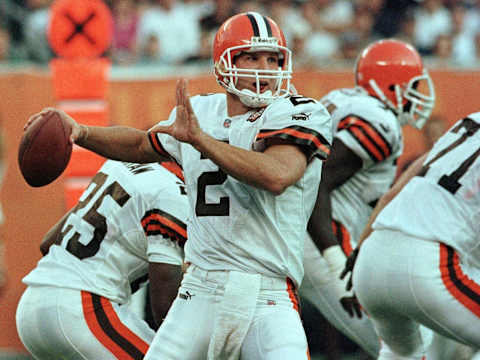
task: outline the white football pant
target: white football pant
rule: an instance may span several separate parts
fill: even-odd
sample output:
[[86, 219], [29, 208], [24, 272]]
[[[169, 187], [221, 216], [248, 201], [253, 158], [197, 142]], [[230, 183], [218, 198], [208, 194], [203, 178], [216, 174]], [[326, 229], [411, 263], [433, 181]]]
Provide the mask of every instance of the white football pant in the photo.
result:
[[191, 264], [184, 277], [179, 293], [157, 333], [145, 359], [182, 360], [224, 360], [237, 359], [248, 360], [309, 359], [306, 337], [298, 310], [298, 302], [292, 282], [284, 278], [273, 278], [256, 274], [250, 274], [233, 271], [207, 271]]
[[426, 351], [427, 343], [419, 328], [420, 323], [442, 335], [474, 347], [480, 347], [480, 271], [461, 263], [457, 254], [452, 248], [440, 243], [410, 237], [400, 232], [385, 230], [375, 230], [362, 246], [354, 269], [353, 282], [359, 301], [369, 314], [381, 339], [388, 345], [388, 349], [398, 357], [386, 356], [381, 352], [379, 359], [421, 359]]
[[16, 318], [17, 330], [22, 342], [35, 359], [98, 360], [134, 359], [139, 360], [143, 358], [154, 336], [154, 332], [148, 324], [130, 310], [127, 305], [119, 305], [97, 295], [88, 292], [47, 286], [28, 286], [21, 298], [17, 307]]

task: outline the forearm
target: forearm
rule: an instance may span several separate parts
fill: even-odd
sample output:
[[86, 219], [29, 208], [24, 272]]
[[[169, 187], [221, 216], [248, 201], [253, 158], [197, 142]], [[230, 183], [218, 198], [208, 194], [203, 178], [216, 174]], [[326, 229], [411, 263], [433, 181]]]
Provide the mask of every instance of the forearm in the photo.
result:
[[331, 197], [324, 180], [322, 180], [320, 184], [315, 205], [307, 227], [307, 229], [314, 243], [322, 254], [326, 249], [339, 244], [333, 233], [332, 225], [331, 206]]
[[76, 141], [77, 144], [100, 155], [109, 159], [139, 163], [145, 163], [158, 161], [160, 157], [148, 143], [148, 137], [147, 132], [133, 128], [121, 126], [103, 127], [89, 126], [81, 125], [81, 130], [80, 135]]
[[[285, 157], [292, 155], [291, 149], [284, 149], [288, 146], [277, 145], [273, 145], [264, 152], [258, 152], [246, 150], [217, 140], [206, 134], [202, 134], [198, 142], [195, 143], [195, 148], [218, 165], [226, 173], [240, 181], [248, 184], [280, 195], [286, 188], [298, 180], [301, 174], [290, 166], [285, 162], [279, 160], [277, 156], [272, 155], [268, 150], [274, 147], [277, 155], [284, 153]], [[306, 158], [298, 148], [298, 155], [303, 157], [306, 165]]]
[[160, 326], [168, 311], [172, 303], [177, 296], [181, 281], [183, 277], [182, 267], [180, 265], [176, 265], [157, 263], [150, 263], [149, 268], [150, 290], [150, 295], [152, 310], [156, 324]]
[[56, 243], [56, 244], [60, 244], [62, 238], [60, 237], [61, 231], [68, 217], [72, 213], [73, 207], [49, 230], [43, 238], [40, 246], [40, 250], [43, 256], [47, 255], [51, 246]]

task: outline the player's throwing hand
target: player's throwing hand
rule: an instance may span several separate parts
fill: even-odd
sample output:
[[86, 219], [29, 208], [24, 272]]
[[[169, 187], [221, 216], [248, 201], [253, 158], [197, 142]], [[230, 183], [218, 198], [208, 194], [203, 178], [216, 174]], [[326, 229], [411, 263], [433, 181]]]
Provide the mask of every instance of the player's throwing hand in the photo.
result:
[[72, 131], [69, 140], [72, 144], [76, 142], [79, 138], [85, 138], [88, 134], [88, 129], [85, 127], [83, 127], [79, 124], [71, 117], [65, 112], [61, 110], [52, 107], [48, 107], [43, 109], [39, 112], [30, 116], [26, 124], [25, 125], [23, 130], [26, 131], [34, 122], [38, 120], [44, 116], [55, 112], [65, 121], [71, 126]]
[[197, 118], [192, 108], [187, 90], [187, 81], [182, 78], [177, 82], [176, 93], [176, 117], [175, 122], [170, 125], [165, 126], [159, 125], [154, 126], [151, 130], [155, 132], [165, 133], [172, 136], [179, 141], [194, 145], [198, 140], [199, 136], [201, 136], [202, 132], [199, 126]]

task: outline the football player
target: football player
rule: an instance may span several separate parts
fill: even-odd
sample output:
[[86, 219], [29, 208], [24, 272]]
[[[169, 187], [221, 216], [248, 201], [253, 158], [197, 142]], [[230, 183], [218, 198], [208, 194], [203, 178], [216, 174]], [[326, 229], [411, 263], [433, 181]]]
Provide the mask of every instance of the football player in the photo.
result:
[[421, 359], [425, 352], [424, 340], [419, 330], [419, 323], [446, 337], [476, 348], [480, 348], [480, 254], [479, 250], [480, 214], [480, 113], [474, 113], [458, 121], [435, 143], [431, 151], [411, 165], [391, 190], [381, 198], [373, 212], [367, 227], [360, 239], [360, 247], [353, 272], [353, 282], [358, 299], [371, 318], [379, 335], [383, 341], [379, 359]]
[[37, 265], [23, 280], [27, 287], [18, 304], [16, 318], [18, 333], [27, 350], [37, 359], [143, 359], [155, 333], [148, 324], [129, 308], [132, 292], [149, 277], [153, 311], [156, 321], [160, 323], [165, 316], [178, 290], [182, 274], [183, 246], [186, 240], [186, 220], [189, 212], [183, 181], [158, 163], [144, 164], [125, 163], [110, 160], [106, 162], [93, 178], [76, 205], [48, 232], [40, 246], [44, 256]]
[[[157, 161], [158, 156], [168, 154], [181, 164], [184, 171], [192, 218], [188, 228], [189, 240], [185, 248], [185, 259], [188, 265], [179, 293], [146, 355], [145, 359], [239, 359], [274, 359], [308, 359], [307, 341], [298, 310], [296, 290], [303, 277], [303, 247], [307, 223], [315, 201], [323, 160], [328, 156], [331, 138], [331, 119], [325, 107], [313, 99], [293, 94], [290, 84], [292, 73], [291, 51], [287, 48], [282, 31], [272, 19], [255, 12], [236, 14], [222, 24], [215, 37], [213, 48], [214, 74], [225, 92], [189, 98], [184, 78], [177, 83], [176, 105], [166, 125], [159, 124], [147, 132], [125, 127], [99, 128], [79, 125], [63, 113], [59, 112], [72, 126], [72, 140], [78, 144], [108, 157], [137, 162]], [[36, 120], [35, 115], [27, 125]]]
[[[332, 152], [325, 164], [317, 201], [309, 226], [309, 232], [317, 243], [323, 243], [320, 249], [316, 248], [310, 238], [306, 240], [304, 261], [305, 275], [299, 294], [309, 300], [323, 315], [332, 324], [374, 357], [379, 354], [379, 341], [372, 324], [367, 316], [362, 316], [358, 304], [346, 302], [355, 300], [345, 296], [345, 283], [338, 278], [343, 269], [346, 258], [352, 252], [378, 198], [387, 191], [392, 184], [396, 174], [396, 162], [403, 149], [402, 126], [408, 124], [420, 129], [431, 114], [435, 98], [433, 83], [417, 51], [406, 42], [389, 39], [374, 42], [365, 48], [358, 57], [355, 68], [355, 87], [333, 90], [320, 100], [331, 113], [334, 130]], [[342, 309], [343, 304], [351, 315]]]

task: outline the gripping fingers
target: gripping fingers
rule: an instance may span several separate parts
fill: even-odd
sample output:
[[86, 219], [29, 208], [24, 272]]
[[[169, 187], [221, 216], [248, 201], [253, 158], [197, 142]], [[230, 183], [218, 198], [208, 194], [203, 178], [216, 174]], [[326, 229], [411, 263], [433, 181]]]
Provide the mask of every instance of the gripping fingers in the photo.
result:
[[355, 295], [351, 296], [345, 297], [340, 298], [340, 302], [343, 308], [346, 312], [348, 312], [349, 316], [353, 318], [354, 317], [362, 318], [362, 314], [361, 307]]
[[55, 109], [49, 108], [45, 108], [41, 110], [41, 111], [30, 116], [23, 128], [24, 131], [36, 121], [41, 118], [41, 117], [54, 110]]

